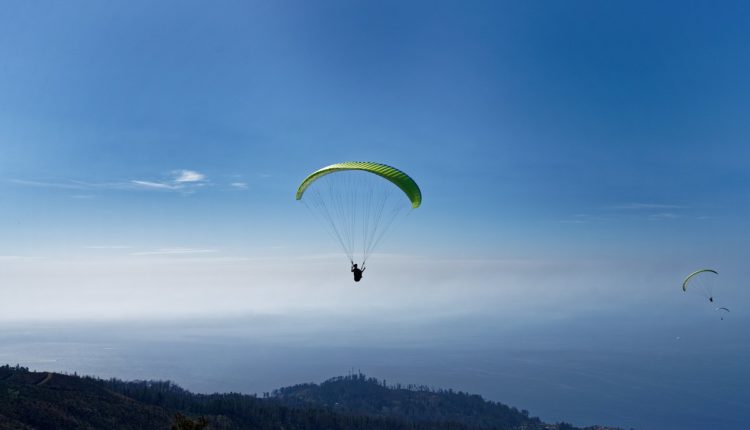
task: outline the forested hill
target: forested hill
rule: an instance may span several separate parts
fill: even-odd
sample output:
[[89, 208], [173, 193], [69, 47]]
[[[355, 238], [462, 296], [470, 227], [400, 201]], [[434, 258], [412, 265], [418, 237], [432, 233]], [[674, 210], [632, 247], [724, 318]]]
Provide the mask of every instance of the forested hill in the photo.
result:
[[[378, 417], [393, 417], [413, 422], [446, 422], [459, 423], [474, 429], [521, 429], [530, 430], [553, 429], [577, 429], [568, 423], [548, 424], [544, 423], [538, 418], [529, 416], [529, 412], [495, 402], [485, 400], [479, 395], [457, 391], [410, 385], [404, 386], [400, 384], [391, 385], [373, 378], [369, 378], [362, 374], [356, 374], [348, 376], [332, 378], [321, 384], [302, 384], [276, 390], [272, 396], [290, 407], [322, 406], [340, 413]], [[607, 427], [595, 426], [587, 429], [608, 429]]]
[[389, 387], [385, 381], [379, 381], [361, 374], [333, 378], [321, 384], [303, 384], [277, 390], [272, 394], [286, 405], [300, 407], [312, 405], [328, 407], [338, 412], [361, 415], [397, 417], [415, 421], [445, 421], [461, 423], [474, 427], [512, 429], [541, 429], [547, 427], [537, 418], [530, 418], [528, 412], [524, 410], [520, 411], [500, 403], [485, 401], [481, 396], [450, 390], [435, 390], [427, 387], [394, 385]]
[[428, 430], [485, 430], [489, 429], [560, 430], [576, 428], [564, 423], [545, 424], [525, 413], [498, 403], [484, 401], [481, 397], [458, 392], [429, 390], [421, 387], [391, 387], [363, 375], [334, 378], [319, 385], [307, 384], [280, 389], [262, 398], [234, 393], [205, 395], [191, 393], [169, 382], [104, 380], [90, 377], [31, 371], [22, 367], [0, 366], [0, 430], [152, 429], [177, 430], [260, 430], [271, 429], [300, 430]]

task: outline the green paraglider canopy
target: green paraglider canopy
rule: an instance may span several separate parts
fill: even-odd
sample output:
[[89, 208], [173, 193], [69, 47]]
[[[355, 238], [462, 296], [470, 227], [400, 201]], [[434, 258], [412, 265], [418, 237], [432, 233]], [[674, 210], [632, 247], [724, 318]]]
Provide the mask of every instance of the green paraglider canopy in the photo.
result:
[[710, 269], [702, 269], [694, 272], [688, 275], [683, 282], [682, 287], [683, 291], [687, 291], [689, 283], [697, 276], [704, 273], [712, 273], [718, 275], [718, 272], [714, 270]]
[[380, 176], [391, 182], [403, 191], [409, 199], [413, 208], [419, 207], [422, 199], [421, 191], [415, 181], [405, 173], [393, 167], [383, 164], [371, 162], [352, 162], [338, 163], [324, 167], [314, 172], [304, 179], [297, 191], [296, 198], [299, 201], [308, 187], [316, 180], [326, 175], [337, 172], [351, 170], [357, 170], [369, 172]]
[[362, 269], [370, 255], [378, 246], [397, 219], [401, 218], [420, 206], [422, 201], [422, 193], [416, 182], [408, 175], [399, 169], [383, 164], [372, 162], [350, 161], [333, 164], [316, 170], [303, 179], [296, 192], [296, 199], [300, 201], [328, 226], [329, 232], [338, 243], [351, 263], [360, 262]]

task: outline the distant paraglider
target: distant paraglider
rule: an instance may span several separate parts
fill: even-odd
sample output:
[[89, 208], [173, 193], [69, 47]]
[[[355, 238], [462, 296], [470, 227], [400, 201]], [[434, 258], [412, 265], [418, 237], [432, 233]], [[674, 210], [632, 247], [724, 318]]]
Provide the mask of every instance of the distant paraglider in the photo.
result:
[[[711, 269], [702, 269], [691, 273], [685, 278], [682, 284], [683, 291], [687, 293], [693, 293], [704, 297], [711, 303], [715, 303], [714, 289], [718, 279], [718, 271]], [[724, 320], [724, 313], [730, 312], [728, 308], [723, 306], [714, 308], [716, 309], [714, 310], [721, 313], [721, 320]]]
[[[420, 206], [422, 199], [421, 190], [414, 180], [405, 173], [393, 167], [373, 162], [343, 162], [324, 167], [308, 175], [299, 186], [295, 198], [301, 201], [328, 226], [330, 233], [338, 243], [348, 259], [356, 282], [361, 280], [367, 260], [383, 239], [396, 219], [413, 209]], [[359, 267], [355, 261], [361, 261]]]
[[691, 292], [696, 293], [705, 297], [712, 303], [714, 302], [714, 292], [713, 292], [718, 272], [712, 269], [701, 269], [689, 274], [682, 283], [682, 288], [684, 292]]
[[730, 312], [730, 310], [728, 308], [724, 307], [720, 307], [716, 308], [716, 311], [722, 311], [721, 321], [722, 320], [724, 320], [723, 312]]

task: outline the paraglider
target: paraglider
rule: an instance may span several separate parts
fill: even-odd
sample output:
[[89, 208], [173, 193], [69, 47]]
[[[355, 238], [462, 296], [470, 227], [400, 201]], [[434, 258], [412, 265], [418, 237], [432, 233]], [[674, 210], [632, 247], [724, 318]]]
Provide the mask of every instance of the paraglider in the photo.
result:
[[[718, 271], [711, 269], [701, 269], [689, 274], [682, 283], [682, 287], [683, 291], [697, 294], [702, 296], [707, 299], [711, 303], [715, 303], [714, 289], [718, 279]], [[728, 308], [723, 306], [715, 307], [715, 311], [720, 312], [722, 321], [724, 318], [724, 313], [730, 312]]]
[[714, 301], [714, 296], [713, 292], [716, 279], [718, 272], [712, 269], [700, 269], [688, 275], [682, 283], [682, 288], [684, 292], [692, 292], [703, 296], [709, 300], [712, 304]]
[[352, 274], [353, 272], [354, 280], [355, 282], [359, 282], [361, 279], [363, 275], [365, 268], [359, 269], [357, 264], [353, 262], [351, 270]]
[[[295, 198], [301, 201], [327, 225], [329, 232], [339, 245], [349, 261], [355, 282], [359, 282], [366, 267], [367, 260], [382, 241], [396, 220], [421, 205], [422, 197], [420, 188], [412, 178], [400, 170], [384, 164], [369, 162], [344, 162], [327, 166], [315, 171], [306, 177], [299, 186]], [[355, 261], [362, 261], [359, 265]]]
[[[728, 308], [724, 307], [718, 307], [717, 306], [716, 311], [721, 311], [728, 312], [726, 313], [730, 312]], [[721, 320], [724, 320], [723, 312], [722, 313]]]

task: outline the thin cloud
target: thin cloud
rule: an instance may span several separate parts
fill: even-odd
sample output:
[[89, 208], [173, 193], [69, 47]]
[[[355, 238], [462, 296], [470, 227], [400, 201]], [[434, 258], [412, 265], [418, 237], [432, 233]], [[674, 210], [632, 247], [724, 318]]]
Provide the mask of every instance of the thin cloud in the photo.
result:
[[124, 189], [131, 188], [130, 184], [126, 182], [89, 182], [71, 179], [70, 182], [84, 189]]
[[[172, 172], [173, 177], [169, 180], [159, 181], [139, 179], [135, 179], [124, 182], [89, 182], [71, 179], [58, 181], [42, 181], [19, 179], [12, 179], [8, 181], [12, 183], [23, 186], [77, 190], [159, 190], [180, 191], [188, 193], [193, 189], [197, 187], [201, 187], [206, 184], [205, 175], [195, 171], [187, 170], [179, 170]], [[81, 199], [95, 198], [95, 195], [80, 193], [71, 196], [72, 198]]]
[[610, 209], [623, 210], [659, 210], [678, 209], [682, 209], [686, 206], [670, 204], [648, 203], [627, 203], [610, 207]]
[[229, 185], [232, 186], [234, 188], [243, 190], [248, 188], [248, 187], [247, 183], [243, 182], [234, 182]]
[[609, 217], [596, 216], [588, 214], [574, 214], [576, 215], [571, 215], [568, 219], [560, 220], [561, 223], [574, 224], [586, 224], [594, 222], [600, 222], [611, 221], [613, 218]]
[[570, 224], [586, 224], [590, 222], [589, 220], [581, 219], [570, 219], [568, 220], [562, 220], [558, 221], [561, 223]]
[[198, 254], [215, 253], [219, 250], [211, 249], [200, 249], [192, 248], [176, 247], [174, 248], [165, 248], [149, 251], [144, 251], [129, 253], [133, 256], [158, 255], [169, 255], [192, 254]]
[[643, 219], [651, 221], [665, 221], [675, 219], [681, 217], [680, 212], [688, 208], [687, 206], [674, 204], [643, 202], [634, 202], [610, 207], [610, 209], [621, 211], [622, 217], [631, 218]]
[[570, 216], [570, 218], [562, 220], [560, 220], [561, 223], [578, 224], [584, 224], [589, 223], [592, 219], [591, 215], [585, 214], [577, 214]]
[[648, 219], [655, 220], [665, 220], [678, 218], [678, 215], [673, 213], [668, 212], [665, 212], [661, 213], [651, 214]]
[[172, 190], [176, 190], [181, 188], [179, 186], [167, 183], [138, 180], [132, 180], [131, 183], [139, 187], [150, 189]]
[[131, 183], [142, 189], [178, 191], [185, 193], [191, 193], [195, 188], [205, 186], [206, 184], [206, 175], [192, 170], [180, 169], [171, 172], [173, 178], [163, 181], [141, 180], [132, 180]]
[[205, 179], [205, 175], [195, 171], [189, 170], [179, 170], [172, 172], [177, 176], [174, 180], [175, 183], [189, 183], [200, 182]]
[[569, 224], [586, 224], [594, 222], [614, 222], [637, 219], [646, 220], [666, 220], [678, 218], [681, 216], [679, 212], [687, 207], [687, 206], [673, 204], [632, 202], [613, 206], [600, 207], [597, 211], [600, 215], [584, 214], [577, 214], [571, 215], [567, 218], [558, 222]]
[[51, 182], [37, 181], [18, 179], [11, 179], [10, 182], [15, 184], [27, 186], [41, 187], [52, 188], [75, 189], [84, 189], [87, 187], [73, 181], [59, 182]]
[[16, 255], [0, 255], [0, 261], [8, 261], [29, 260], [40, 260], [44, 258], [42, 257], [24, 256]]

